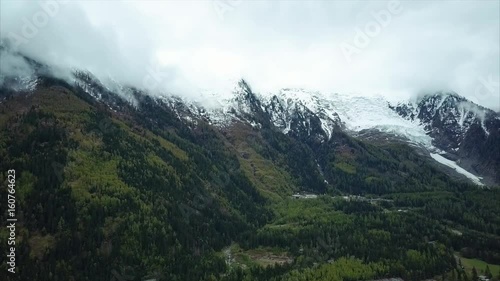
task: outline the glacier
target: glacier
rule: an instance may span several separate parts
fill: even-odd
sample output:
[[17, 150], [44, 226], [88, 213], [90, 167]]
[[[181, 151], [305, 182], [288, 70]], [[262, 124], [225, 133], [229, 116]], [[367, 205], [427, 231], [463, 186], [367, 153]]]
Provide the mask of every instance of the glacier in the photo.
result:
[[[426, 130], [425, 124], [416, 118], [405, 118], [399, 115], [391, 106], [387, 99], [382, 96], [370, 97], [350, 94], [328, 93], [298, 89], [284, 88], [275, 93], [266, 93], [262, 95], [256, 94], [269, 114], [274, 125], [286, 135], [290, 130], [291, 118], [297, 111], [310, 112], [317, 116], [321, 122], [322, 129], [330, 138], [335, 127], [339, 121], [345, 130], [355, 133], [373, 129], [405, 139], [410, 143], [425, 148], [432, 159], [455, 170], [456, 172], [465, 176], [477, 185], [483, 185], [480, 178], [459, 166], [456, 162], [447, 159], [440, 155], [441, 151], [432, 144], [433, 139]], [[219, 106], [207, 110], [209, 118], [216, 123], [227, 125], [232, 120], [238, 119], [233, 112], [249, 112], [248, 105], [235, 98], [230, 98], [226, 95], [218, 95], [211, 93], [210, 98], [212, 102], [218, 97], [224, 97], [217, 100]], [[466, 110], [459, 119], [463, 121], [467, 115]], [[232, 94], [237, 94], [241, 89], [234, 88]]]
[[456, 162], [448, 159], [439, 154], [435, 153], [430, 153], [431, 157], [438, 162], [455, 170], [456, 172], [461, 174], [465, 176], [471, 180], [476, 184], [482, 186], [481, 179], [483, 178], [479, 177], [478, 177], [459, 166]]

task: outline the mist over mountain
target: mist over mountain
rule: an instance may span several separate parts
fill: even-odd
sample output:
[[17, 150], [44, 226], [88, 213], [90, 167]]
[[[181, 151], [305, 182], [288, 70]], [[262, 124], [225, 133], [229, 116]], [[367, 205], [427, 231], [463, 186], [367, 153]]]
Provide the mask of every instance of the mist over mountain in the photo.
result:
[[[140, 109], [141, 105], [136, 93], [148, 95], [161, 102], [167, 102], [180, 119], [189, 120], [200, 118], [217, 128], [227, 128], [239, 122], [258, 128], [273, 126], [284, 134], [319, 145], [330, 140], [336, 131], [343, 131], [351, 135], [374, 142], [389, 139], [393, 141], [406, 143], [424, 150], [426, 154], [441, 164], [445, 161], [458, 161], [444, 164], [457, 171], [449, 171], [452, 175], [467, 178], [478, 184], [495, 184], [500, 182], [497, 171], [500, 166], [500, 153], [495, 153], [496, 145], [500, 140], [500, 115], [493, 110], [480, 106], [453, 92], [438, 92], [399, 102], [391, 102], [382, 96], [369, 97], [357, 95], [310, 91], [299, 88], [285, 88], [275, 92], [260, 93], [253, 89], [253, 85], [246, 80], [232, 81], [232, 87], [228, 85], [228, 93], [222, 94], [210, 91], [200, 92], [197, 98], [188, 97], [177, 94], [157, 92], [153, 95], [149, 89], [138, 89], [133, 86], [121, 83], [109, 77], [103, 80], [90, 71], [73, 69], [73, 72], [64, 78], [65, 82], [80, 89], [98, 101], [112, 102], [108, 106], [114, 110], [121, 111], [122, 106], [117, 105], [122, 102]], [[58, 78], [55, 67], [38, 62], [19, 53], [14, 53], [7, 47], [2, 47], [2, 51], [11, 63], [3, 64], [12, 69], [0, 78], [4, 81], [1, 88], [8, 92], [35, 92], [40, 84], [48, 77]]]
[[[147, 88], [153, 95], [162, 91], [196, 99], [202, 90], [228, 95], [235, 80], [243, 78], [251, 83], [258, 93], [275, 92], [282, 88], [301, 88], [366, 96], [381, 95], [390, 100], [404, 100], [423, 92], [454, 91], [479, 104], [499, 110], [499, 43], [498, 3], [494, 1], [468, 2], [457, 5], [454, 1], [431, 2], [312, 2], [308, 3], [280, 2], [216, 1], [183, 3], [179, 2], [129, 2], [97, 4], [90, 2], [43, 1], [39, 2], [8, 1], [1, 4], [1, 40], [9, 43], [24, 54], [59, 69], [59, 77], [67, 77], [75, 69], [88, 70], [102, 81], [113, 80], [139, 88]], [[466, 14], [468, 22], [461, 20]]]

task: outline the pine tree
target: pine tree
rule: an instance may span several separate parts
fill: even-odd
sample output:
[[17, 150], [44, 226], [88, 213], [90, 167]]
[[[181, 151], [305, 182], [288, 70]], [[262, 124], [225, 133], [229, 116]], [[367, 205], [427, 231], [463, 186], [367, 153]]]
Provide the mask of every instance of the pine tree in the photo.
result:
[[463, 281], [470, 281], [469, 276], [467, 273], [467, 272], [464, 271], [463, 277]]
[[477, 271], [475, 267], [473, 267], [472, 270], [472, 281], [477, 281], [479, 280]]
[[488, 279], [491, 279], [493, 276], [488, 265], [486, 267], [485, 274]]

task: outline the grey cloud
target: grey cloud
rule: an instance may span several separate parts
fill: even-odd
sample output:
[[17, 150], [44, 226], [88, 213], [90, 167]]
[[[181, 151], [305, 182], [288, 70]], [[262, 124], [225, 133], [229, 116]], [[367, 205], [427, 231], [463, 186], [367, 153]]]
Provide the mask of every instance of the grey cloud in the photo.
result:
[[[494, 110], [500, 110], [500, 96], [498, 82], [500, 75], [499, 39], [500, 29], [499, 1], [401, 1], [402, 12], [391, 15], [390, 21], [374, 36], [347, 61], [340, 47], [342, 43], [354, 44], [357, 29], [364, 31], [367, 26], [375, 21], [374, 14], [388, 9], [389, 1], [238, 1], [214, 0], [197, 2], [151, 1], [109, 1], [105, 2], [89, 1], [61, 4], [60, 9], [29, 42], [20, 46], [20, 51], [44, 62], [56, 65], [62, 69], [82, 68], [90, 70], [99, 77], [112, 77], [120, 82], [142, 87], [148, 80], [151, 85], [151, 71], [156, 72], [155, 89], [195, 98], [200, 90], [228, 92], [227, 79], [246, 77], [257, 91], [265, 92], [284, 87], [302, 87], [317, 90], [371, 95], [380, 93], [390, 99], [404, 99], [422, 92], [452, 90]], [[20, 35], [24, 18], [30, 19], [43, 8], [37, 3], [28, 1], [1, 1], [1, 38], [8, 38], [11, 31]]]

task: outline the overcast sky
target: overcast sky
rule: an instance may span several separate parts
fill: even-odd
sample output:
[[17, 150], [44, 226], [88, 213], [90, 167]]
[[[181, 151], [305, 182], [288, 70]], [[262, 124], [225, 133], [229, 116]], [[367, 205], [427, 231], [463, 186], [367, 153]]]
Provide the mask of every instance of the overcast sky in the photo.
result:
[[203, 89], [225, 92], [233, 80], [243, 77], [260, 93], [287, 87], [296, 87], [333, 92], [386, 96], [389, 100], [404, 99], [420, 93], [441, 90], [452, 90], [478, 103], [496, 110], [500, 109], [499, 79], [500, 75], [500, 8], [499, 1], [349, 1], [256, 1], [234, 0], [192, 1], [81, 1], [66, 3], [59, 1], [0, 1], [1, 39], [9, 38], [20, 51], [43, 61], [66, 69], [77, 68], [88, 69], [100, 77], [111, 77], [123, 82], [188, 96], [195, 96]]

